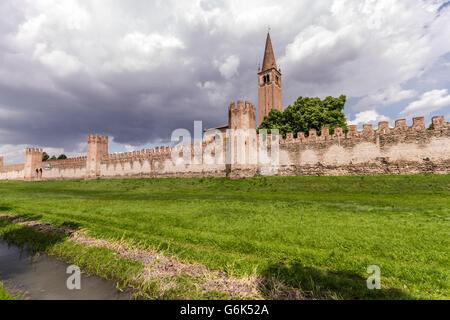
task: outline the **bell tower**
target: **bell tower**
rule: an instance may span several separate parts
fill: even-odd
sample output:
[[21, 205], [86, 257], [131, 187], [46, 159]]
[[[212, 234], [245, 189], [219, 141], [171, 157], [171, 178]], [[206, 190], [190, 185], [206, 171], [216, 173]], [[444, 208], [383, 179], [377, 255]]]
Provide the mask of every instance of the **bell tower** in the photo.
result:
[[265, 116], [267, 116], [272, 109], [276, 109], [282, 112], [282, 78], [281, 69], [277, 67], [271, 40], [270, 33], [268, 33], [266, 43], [264, 58], [262, 68], [258, 68], [258, 92], [259, 114], [259, 125], [263, 122]]

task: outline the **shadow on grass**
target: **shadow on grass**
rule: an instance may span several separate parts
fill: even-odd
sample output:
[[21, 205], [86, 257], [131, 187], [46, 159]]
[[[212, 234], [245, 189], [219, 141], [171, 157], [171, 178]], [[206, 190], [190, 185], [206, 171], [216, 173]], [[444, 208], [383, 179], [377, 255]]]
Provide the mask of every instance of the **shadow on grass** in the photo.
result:
[[[81, 224], [77, 222], [73, 221], [65, 221], [59, 225], [59, 227], [48, 224], [41, 224], [38, 230], [46, 233], [70, 233], [78, 230], [81, 228]], [[19, 222], [37, 222], [44, 216], [40, 214], [32, 214], [28, 213], [26, 214], [20, 214], [8, 217], [4, 220], [8, 220], [14, 223]]]
[[4, 206], [0, 206], [0, 213], [5, 213], [10, 211], [13, 209], [10, 207]]
[[61, 225], [61, 227], [66, 228], [73, 230], [79, 230], [81, 228], [81, 224], [77, 222], [71, 221], [64, 221]]
[[37, 221], [43, 217], [42, 215], [38, 214], [30, 214], [26, 213], [28, 214], [19, 214], [14, 216], [17, 218], [19, 218], [23, 220], [24, 221]]
[[0, 219], [0, 239], [9, 244], [13, 244], [24, 250], [25, 250], [32, 254], [35, 254], [39, 252], [45, 252], [56, 244], [64, 241], [67, 239], [67, 235], [60, 233], [43, 233], [25, 226], [18, 225], [6, 219]]
[[299, 263], [294, 263], [290, 265], [286, 265], [279, 263], [268, 266], [264, 272], [265, 276], [268, 280], [260, 286], [259, 290], [266, 298], [273, 299], [299, 299], [299, 297], [291, 292], [286, 287], [297, 289], [304, 298], [333, 299], [392, 299], [396, 300], [409, 299], [415, 299], [404, 291], [392, 288], [383, 288], [380, 290], [369, 290], [367, 287], [367, 279], [357, 274], [350, 272], [344, 272], [340, 271], [336, 272], [324, 271], [316, 268], [306, 267]]

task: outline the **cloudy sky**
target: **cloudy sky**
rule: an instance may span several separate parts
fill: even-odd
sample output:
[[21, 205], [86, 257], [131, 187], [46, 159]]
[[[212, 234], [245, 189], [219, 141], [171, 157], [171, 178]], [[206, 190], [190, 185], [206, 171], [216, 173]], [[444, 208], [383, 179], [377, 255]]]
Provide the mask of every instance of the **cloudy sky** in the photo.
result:
[[284, 76], [283, 103], [285, 107], [301, 96], [347, 95], [348, 99], [345, 112], [349, 122], [359, 124], [419, 116], [445, 115], [450, 120], [450, 1], [438, 0], [299, 1], [231, 0], [158, 1], [142, 0], [1, 0], [0, 5], [0, 151], [7, 163], [23, 162], [25, 146], [40, 146], [52, 153], [64, 152], [72, 156], [85, 150], [87, 133], [97, 133], [112, 136], [111, 152], [130, 150], [166, 143], [175, 128], [192, 129], [194, 120], [202, 120], [207, 128], [227, 123], [227, 106], [232, 100], [245, 99], [257, 103], [256, 75], [258, 64], [262, 63], [266, 35], [269, 25], [276, 57]]

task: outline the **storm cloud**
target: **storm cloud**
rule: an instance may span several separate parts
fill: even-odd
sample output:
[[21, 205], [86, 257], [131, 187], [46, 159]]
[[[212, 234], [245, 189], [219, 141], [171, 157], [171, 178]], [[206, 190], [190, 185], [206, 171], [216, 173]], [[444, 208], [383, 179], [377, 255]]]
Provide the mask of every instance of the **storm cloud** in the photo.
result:
[[[256, 71], [262, 61], [266, 34], [269, 26], [278, 63], [282, 69], [284, 80], [283, 103], [285, 107], [299, 96], [324, 96], [345, 94], [350, 98], [345, 113], [353, 123], [397, 118], [408, 105], [417, 106], [429, 92], [442, 92], [450, 85], [450, 8], [447, 1], [328, 1], [221, 1], [75, 0], [2, 0], [0, 7], [0, 150], [12, 154], [26, 145], [73, 153], [82, 152], [87, 134], [96, 133], [112, 136], [116, 145], [137, 146], [167, 142], [175, 128], [192, 128], [194, 120], [202, 120], [207, 128], [227, 123], [227, 106], [232, 100], [245, 99], [257, 103]], [[441, 98], [442, 103], [408, 109], [408, 116], [448, 114], [450, 104]]]

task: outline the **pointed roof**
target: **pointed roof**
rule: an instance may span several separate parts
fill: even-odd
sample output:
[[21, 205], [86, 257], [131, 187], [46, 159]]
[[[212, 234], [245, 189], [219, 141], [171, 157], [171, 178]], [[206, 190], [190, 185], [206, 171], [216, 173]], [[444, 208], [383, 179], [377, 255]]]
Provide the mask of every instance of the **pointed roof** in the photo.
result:
[[277, 68], [276, 67], [276, 62], [274, 54], [271, 40], [270, 33], [268, 33], [267, 36], [265, 51], [264, 59], [263, 62], [262, 71], [265, 71], [273, 67]]

